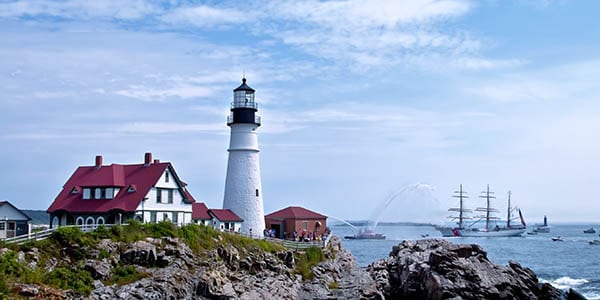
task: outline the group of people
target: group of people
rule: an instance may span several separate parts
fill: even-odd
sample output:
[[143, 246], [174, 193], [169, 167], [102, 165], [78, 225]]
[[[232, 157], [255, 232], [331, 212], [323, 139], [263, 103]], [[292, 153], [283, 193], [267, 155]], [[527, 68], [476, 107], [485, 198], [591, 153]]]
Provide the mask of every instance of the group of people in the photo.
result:
[[[320, 241], [325, 240], [330, 233], [330, 229], [326, 228], [324, 232], [320, 235], [317, 231], [311, 232], [304, 230], [299, 234], [295, 230], [291, 235], [287, 232], [284, 232], [283, 235], [284, 238], [290, 240], [304, 242], [316, 241]], [[273, 228], [269, 229], [265, 228], [263, 231], [263, 237], [279, 238], [281, 237], [277, 235], [277, 231]], [[250, 229], [250, 235], [252, 235], [252, 231]]]

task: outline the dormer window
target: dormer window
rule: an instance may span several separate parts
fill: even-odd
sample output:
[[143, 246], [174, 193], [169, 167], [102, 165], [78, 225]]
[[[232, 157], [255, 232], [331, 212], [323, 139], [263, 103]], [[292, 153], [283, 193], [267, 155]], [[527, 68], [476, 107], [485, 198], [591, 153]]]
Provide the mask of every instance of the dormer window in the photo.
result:
[[75, 187], [71, 190], [71, 194], [78, 194], [79, 193], [79, 189], [76, 187]]
[[135, 187], [132, 185], [130, 185], [127, 190], [128, 193], [132, 193], [136, 191]]
[[89, 188], [84, 188], [83, 191], [83, 199], [90, 199], [91, 197], [91, 189]]

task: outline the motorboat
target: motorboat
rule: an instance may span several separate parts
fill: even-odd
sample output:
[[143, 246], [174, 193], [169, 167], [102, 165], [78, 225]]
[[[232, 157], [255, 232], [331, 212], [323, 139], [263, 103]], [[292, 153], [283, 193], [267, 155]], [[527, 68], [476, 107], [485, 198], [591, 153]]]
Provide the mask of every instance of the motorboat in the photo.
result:
[[593, 227], [589, 227], [591, 228], [584, 230], [584, 233], [592, 234], [596, 233], [596, 231]]
[[544, 221], [542, 225], [535, 225], [533, 231], [537, 233], [549, 233], [550, 231], [550, 227], [547, 222], [547, 218], [548, 217], [544, 216]]
[[565, 241], [560, 237], [562, 236], [556, 236], [558, 237], [553, 237], [551, 238], [553, 242], [554, 241]]
[[589, 244], [592, 245], [600, 245], [600, 240], [593, 240], [589, 241]]
[[371, 239], [382, 240], [386, 238], [386, 236], [382, 234], [378, 233], [371, 229], [360, 229], [359, 232], [351, 236], [345, 236], [344, 239], [354, 240], [365, 239]]

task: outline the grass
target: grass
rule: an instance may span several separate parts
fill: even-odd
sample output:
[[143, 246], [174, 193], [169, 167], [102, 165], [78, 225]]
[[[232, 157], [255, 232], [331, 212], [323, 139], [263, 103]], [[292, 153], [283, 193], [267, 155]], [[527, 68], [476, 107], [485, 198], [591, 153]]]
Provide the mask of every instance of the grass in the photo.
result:
[[321, 248], [313, 246], [314, 247], [307, 248], [304, 252], [300, 252], [296, 253], [296, 258], [295, 256], [296, 264], [296, 272], [302, 275], [303, 279], [308, 280], [314, 278], [314, 274], [312, 271], [312, 267], [320, 262], [322, 262], [325, 258], [324, 254]]
[[330, 290], [339, 289], [339, 284], [335, 281], [331, 281], [328, 285], [328, 287]]
[[[0, 256], [0, 299], [13, 298], [18, 295], [11, 295], [10, 286], [15, 282], [45, 285], [61, 289], [71, 289], [88, 296], [92, 289], [92, 278], [89, 272], [82, 268], [84, 259], [90, 258], [90, 250], [97, 249], [98, 242], [103, 239], [109, 239], [116, 242], [131, 243], [149, 237], [159, 238], [164, 237], [180, 238], [198, 255], [228, 243], [240, 250], [259, 251], [274, 253], [285, 249], [282, 245], [262, 240], [257, 240], [239, 235], [226, 233], [221, 233], [209, 226], [191, 224], [180, 227], [168, 222], [162, 222], [155, 224], [144, 224], [134, 221], [129, 221], [127, 226], [114, 226], [110, 227], [100, 226], [92, 232], [86, 233], [75, 227], [60, 227], [47, 239], [40, 241], [31, 241], [21, 245], [11, 244], [0, 244], [11, 250]], [[135, 267], [130, 265], [123, 265], [112, 268], [110, 278], [106, 280], [105, 284], [128, 284], [149, 276], [149, 273], [141, 272]], [[17, 251], [27, 252], [37, 247], [39, 253], [37, 267], [31, 268], [17, 260]], [[323, 256], [320, 248], [306, 249], [303, 255], [304, 268], [310, 269], [314, 263], [322, 260]], [[54, 260], [60, 263], [60, 257], [68, 256], [71, 260], [69, 265], [58, 265], [53, 271], [49, 272], [43, 268], [49, 260]], [[107, 258], [111, 255], [104, 249], [99, 249], [99, 258]]]
[[145, 272], [139, 272], [135, 267], [130, 265], [124, 266], [119, 266], [112, 269], [112, 275], [109, 279], [104, 282], [105, 285], [110, 285], [114, 284], [121, 285], [132, 283], [141, 279], [149, 276], [149, 274]]

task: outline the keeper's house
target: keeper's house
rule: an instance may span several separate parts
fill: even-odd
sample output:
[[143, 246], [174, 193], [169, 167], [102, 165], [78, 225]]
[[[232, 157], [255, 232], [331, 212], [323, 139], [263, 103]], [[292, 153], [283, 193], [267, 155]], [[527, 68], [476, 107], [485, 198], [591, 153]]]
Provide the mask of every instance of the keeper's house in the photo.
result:
[[50, 215], [50, 227], [66, 225], [95, 225], [123, 223], [126, 219], [134, 219], [144, 222], [152, 222], [169, 221], [180, 225], [192, 223], [192, 206], [195, 201], [191, 193], [187, 190], [186, 183], [180, 179], [171, 163], [152, 159], [152, 153], [145, 153], [144, 162], [139, 164], [120, 164], [102, 165], [102, 156], [96, 156], [94, 166], [80, 166], [67, 181], [58, 195], [47, 211]]

